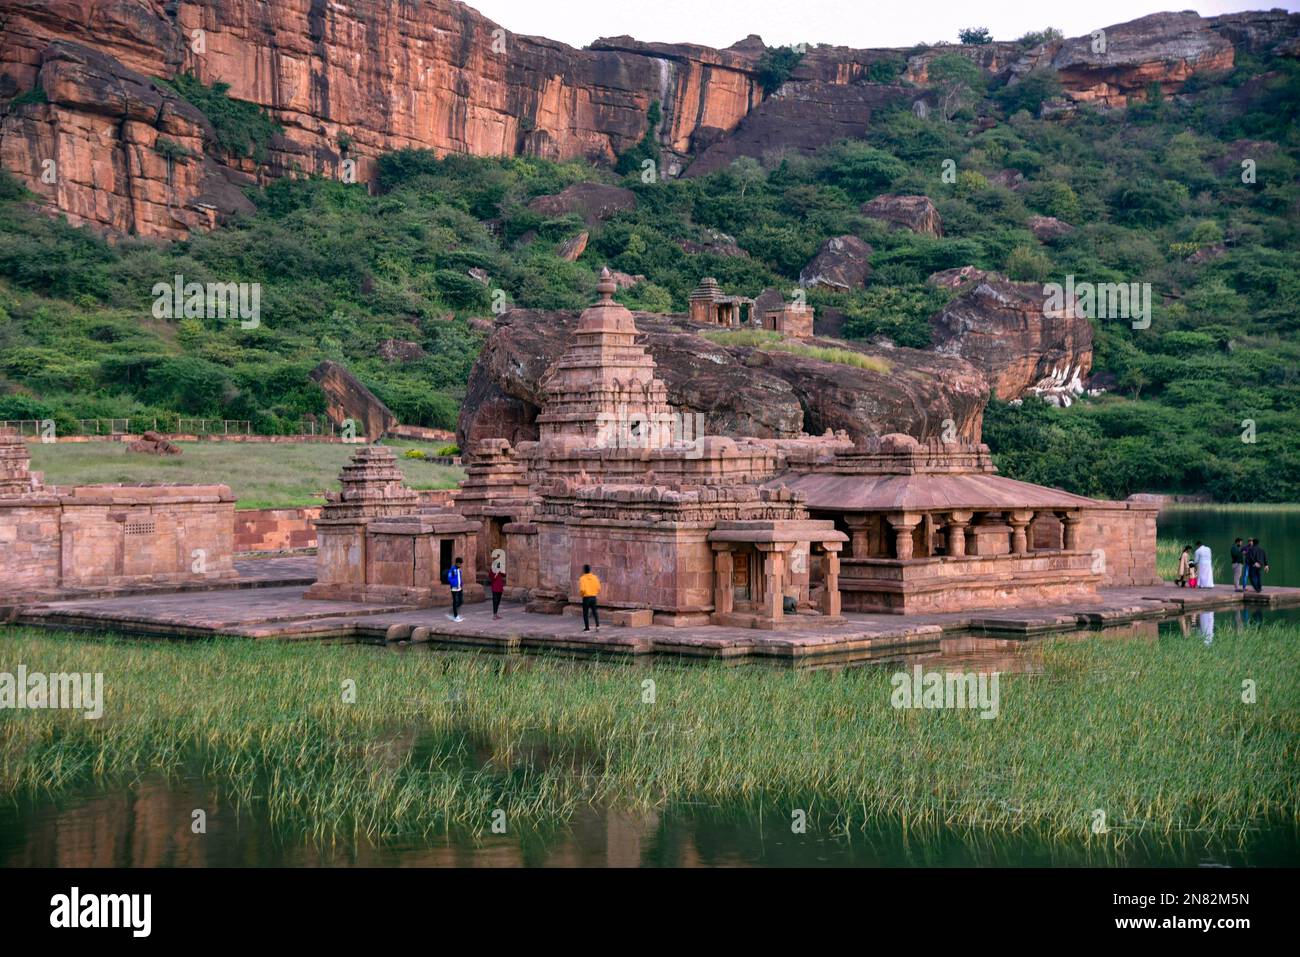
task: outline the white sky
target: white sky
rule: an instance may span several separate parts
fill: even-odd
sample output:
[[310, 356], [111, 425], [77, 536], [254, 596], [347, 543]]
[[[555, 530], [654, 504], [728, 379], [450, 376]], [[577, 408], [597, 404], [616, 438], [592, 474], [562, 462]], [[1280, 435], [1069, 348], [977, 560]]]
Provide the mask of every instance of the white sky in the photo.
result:
[[770, 46], [799, 43], [828, 43], [851, 47], [906, 47], [921, 42], [956, 41], [958, 28], [986, 26], [997, 40], [1013, 40], [1030, 31], [1053, 25], [1069, 36], [1080, 36], [1100, 27], [1124, 22], [1155, 12], [1192, 9], [1204, 16], [1248, 10], [1299, 9], [1300, 0], [1165, 0], [1091, 0], [1085, 3], [1054, 0], [929, 0], [808, 0], [470, 0], [469, 5], [512, 32], [546, 37], [580, 47], [600, 37], [628, 34], [642, 41], [691, 42], [722, 48], [755, 32]]

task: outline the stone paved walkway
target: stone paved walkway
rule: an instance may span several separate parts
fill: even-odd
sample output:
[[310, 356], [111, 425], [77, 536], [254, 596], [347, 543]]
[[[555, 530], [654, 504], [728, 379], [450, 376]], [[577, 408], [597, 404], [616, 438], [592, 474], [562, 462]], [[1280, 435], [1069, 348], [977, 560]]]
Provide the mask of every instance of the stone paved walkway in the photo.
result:
[[226, 636], [293, 639], [345, 638], [367, 641], [405, 641], [510, 652], [546, 649], [630, 655], [657, 654], [734, 659], [752, 656], [802, 660], [836, 657], [861, 658], [938, 643], [944, 634], [971, 632], [1012, 639], [1091, 626], [1109, 625], [1218, 608], [1300, 605], [1300, 589], [1268, 589], [1261, 595], [1235, 593], [1228, 587], [1201, 590], [1179, 589], [1170, 585], [1104, 590], [1101, 603], [909, 616], [847, 614], [841, 623], [820, 622], [814, 616], [797, 629], [778, 631], [702, 626], [685, 628], [608, 626], [584, 633], [580, 617], [529, 614], [518, 604], [503, 604], [501, 620], [493, 620], [488, 602], [465, 605], [463, 622], [451, 622], [445, 609], [302, 599], [303, 585], [275, 585], [276, 578], [301, 570], [302, 559], [258, 559], [240, 573], [256, 579], [266, 587], [81, 599], [35, 605], [19, 613], [18, 623], [60, 628], [110, 630], [136, 634], [179, 637]]

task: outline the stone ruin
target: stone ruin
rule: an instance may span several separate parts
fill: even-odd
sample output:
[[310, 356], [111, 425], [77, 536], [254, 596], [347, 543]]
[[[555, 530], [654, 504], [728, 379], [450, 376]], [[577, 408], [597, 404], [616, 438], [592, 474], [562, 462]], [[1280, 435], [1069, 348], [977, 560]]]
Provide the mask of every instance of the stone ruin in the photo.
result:
[[73, 591], [217, 581], [236, 577], [233, 561], [234, 497], [225, 485], [100, 485], [56, 487], [42, 485], [40, 474], [30, 472], [30, 454], [22, 437], [12, 430], [0, 431], [0, 593], [24, 598]]
[[181, 448], [156, 431], [148, 430], [143, 433], [140, 439], [131, 443], [127, 447], [128, 452], [136, 453], [162, 455], [178, 455], [182, 454]]

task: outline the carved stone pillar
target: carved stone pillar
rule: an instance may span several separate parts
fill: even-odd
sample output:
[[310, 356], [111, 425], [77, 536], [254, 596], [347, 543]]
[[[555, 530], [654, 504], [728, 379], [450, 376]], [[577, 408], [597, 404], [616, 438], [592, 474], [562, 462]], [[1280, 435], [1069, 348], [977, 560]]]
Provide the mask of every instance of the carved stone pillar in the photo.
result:
[[973, 513], [969, 511], [954, 511], [949, 514], [949, 518], [945, 527], [946, 533], [947, 556], [952, 557], [964, 557], [966, 553], [966, 537], [967, 529], [973, 517]]
[[896, 558], [901, 561], [911, 560], [913, 556], [913, 532], [920, 523], [922, 517], [920, 513], [892, 513], [886, 516], [895, 536], [895, 546]]
[[1067, 512], [1060, 516], [1063, 528], [1063, 546], [1065, 550], [1070, 551], [1079, 550], [1079, 544], [1081, 516], [1078, 512]]
[[1021, 510], [1013, 510], [1008, 513], [1008, 523], [1012, 527], [1011, 538], [1011, 552], [1016, 555], [1024, 555], [1028, 553], [1028, 544], [1027, 529], [1034, 516], [1033, 511]]
[[839, 542], [822, 543], [825, 550], [825, 569], [824, 590], [820, 609], [823, 614], [829, 616], [839, 616], [841, 612], [841, 599], [838, 582], [840, 561], [839, 554], [841, 546]]
[[715, 551], [715, 584], [714, 595], [715, 613], [720, 614], [728, 614], [732, 612], [734, 607], [733, 574], [734, 558], [730, 548], [723, 548]]
[[856, 559], [867, 558], [870, 554], [870, 527], [871, 517], [863, 514], [846, 514], [843, 519], [850, 529], [850, 556]]
[[784, 569], [784, 555], [779, 546], [769, 545], [759, 545], [758, 548], [764, 552], [764, 584], [763, 609], [765, 617], [774, 622], [780, 621], [783, 616], [783, 594], [782, 585]]

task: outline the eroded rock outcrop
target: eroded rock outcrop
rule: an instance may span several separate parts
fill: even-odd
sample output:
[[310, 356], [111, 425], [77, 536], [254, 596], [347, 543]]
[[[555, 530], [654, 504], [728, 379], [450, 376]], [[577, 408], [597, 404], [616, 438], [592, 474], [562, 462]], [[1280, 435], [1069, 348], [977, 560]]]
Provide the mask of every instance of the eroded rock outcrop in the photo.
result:
[[[959, 358], [914, 349], [850, 350], [875, 360], [875, 369], [830, 362], [788, 352], [735, 345], [704, 338], [686, 318], [637, 313], [636, 320], [640, 337], [655, 359], [658, 375], [666, 384], [670, 403], [679, 411], [703, 413], [709, 433], [779, 438], [843, 429], [858, 437], [901, 431], [922, 437], [939, 436], [950, 418], [963, 438], [978, 439], [988, 393], [984, 375]], [[466, 449], [482, 438], [504, 438], [514, 442], [538, 438], [534, 421], [542, 403], [540, 377], [571, 341], [578, 313], [514, 309], [498, 319], [472, 371], [457, 431], [458, 443]], [[804, 343], [844, 348], [843, 344], [811, 339]]]
[[1052, 311], [1045, 308], [1045, 297], [1040, 284], [1011, 282], [993, 274], [962, 276], [958, 270], [932, 276], [930, 281], [965, 290], [931, 319], [932, 347], [939, 354], [964, 358], [983, 371], [995, 396], [1003, 400], [1019, 399], [1045, 380], [1061, 378], [1068, 382], [1087, 375], [1091, 368], [1093, 336], [1091, 323], [1071, 309]]
[[911, 195], [907, 196], [886, 194], [876, 197], [860, 207], [861, 213], [869, 218], [880, 220], [894, 228], [937, 237], [942, 237], [942, 218], [931, 200], [925, 195]]
[[629, 189], [600, 183], [584, 182], [570, 185], [559, 193], [537, 197], [527, 205], [529, 210], [547, 217], [558, 217], [570, 214], [578, 215], [591, 228], [621, 212], [635, 210], [637, 203], [636, 194]]
[[1166, 95], [1177, 92], [1193, 72], [1227, 70], [1235, 63], [1233, 42], [1211, 29], [1211, 22], [1191, 11], [1152, 14], [1129, 22], [1103, 28], [1092, 35], [1062, 40], [1036, 49], [1012, 66], [1012, 74], [1021, 75], [1036, 67], [1047, 66], [1056, 71], [1067, 99], [1076, 103], [1093, 103], [1109, 106], [1123, 106], [1130, 97], [1144, 100], [1151, 85], [1156, 83]]
[[398, 424], [398, 420], [385, 404], [343, 366], [330, 360], [324, 360], [309, 375], [319, 384], [325, 394], [327, 413], [331, 421], [340, 428], [346, 429], [351, 421], [353, 433], [358, 440], [375, 441]]
[[78, 225], [86, 224], [120, 232], [181, 239], [195, 228], [210, 228], [227, 215], [253, 209], [239, 187], [253, 182], [252, 178], [219, 164], [204, 154], [204, 143], [212, 128], [203, 114], [175, 94], [106, 55], [73, 42], [56, 41], [38, 51], [34, 84], [44, 91], [45, 102], [30, 102], [13, 108], [0, 122], [0, 166], [23, 176], [27, 186]]
[[821, 285], [836, 289], [849, 290], [861, 287], [871, 273], [870, 260], [873, 250], [870, 244], [851, 234], [828, 239], [813, 258], [800, 273], [799, 281], [801, 286], [808, 287]]

